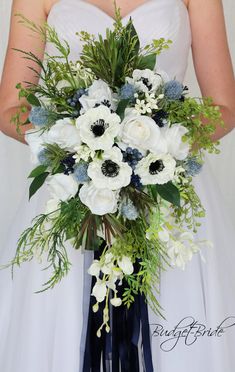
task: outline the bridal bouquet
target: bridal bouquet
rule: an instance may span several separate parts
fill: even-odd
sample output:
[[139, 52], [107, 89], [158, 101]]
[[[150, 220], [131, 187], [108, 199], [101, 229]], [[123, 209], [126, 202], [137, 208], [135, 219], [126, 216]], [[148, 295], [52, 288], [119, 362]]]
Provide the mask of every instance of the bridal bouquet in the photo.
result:
[[[161, 307], [156, 297], [158, 289], [160, 270], [164, 270], [167, 266], [184, 268], [187, 263], [205, 242], [196, 241], [194, 235], [205, 212], [192, 183], [193, 178], [202, 168], [204, 151], [217, 152], [216, 145], [209, 139], [217, 124], [221, 122], [220, 113], [209, 98], [197, 99], [189, 97], [185, 86], [159, 69], [156, 59], [162, 50], [169, 48], [171, 41], [162, 39], [155, 40], [149, 45], [141, 46], [131, 18], [124, 27], [117, 11], [113, 30], [107, 28], [106, 35], [96, 38], [86, 32], [78, 33], [84, 48], [76, 63], [69, 61], [70, 47], [66, 41], [61, 41], [55, 31], [47, 25], [42, 28], [21, 17], [21, 21], [27, 24], [30, 29], [44, 37], [47, 42], [53, 43], [58, 55], [46, 55], [44, 63], [30, 52], [23, 52], [25, 58], [37, 63], [41, 68], [39, 84], [18, 85], [19, 97], [25, 97], [31, 106], [28, 121], [22, 124], [19, 112], [13, 119], [20, 132], [20, 126], [31, 122], [34, 127], [26, 132], [26, 140], [30, 147], [35, 167], [29, 176], [32, 180], [29, 191], [30, 199], [45, 182], [51, 195], [44, 213], [35, 217], [30, 227], [24, 231], [19, 239], [16, 255], [10, 265], [18, 265], [35, 257], [46, 260], [52, 269], [52, 275], [44, 285], [43, 290], [54, 287], [69, 271], [70, 265], [66, 244], [71, 244], [76, 249], [101, 250], [99, 258], [94, 260], [89, 269], [89, 274], [96, 278], [91, 294], [96, 299], [92, 309], [96, 313], [103, 302], [103, 322], [97, 332], [100, 337], [103, 326], [109, 333], [109, 307], [126, 306], [130, 308], [137, 294], [143, 294], [154, 311], [161, 312]], [[25, 112], [27, 108], [22, 106], [21, 111]]]

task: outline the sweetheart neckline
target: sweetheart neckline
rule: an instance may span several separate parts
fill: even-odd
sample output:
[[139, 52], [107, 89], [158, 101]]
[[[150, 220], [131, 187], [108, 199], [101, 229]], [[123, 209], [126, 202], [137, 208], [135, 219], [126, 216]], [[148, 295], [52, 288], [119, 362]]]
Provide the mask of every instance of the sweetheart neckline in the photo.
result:
[[[101, 8], [96, 5], [89, 2], [85, 0], [77, 0], [77, 3], [75, 4], [82, 4], [91, 8], [92, 9], [96, 10], [101, 14], [113, 22], [115, 21], [115, 19]], [[153, 4], [154, 3], [158, 4], [158, 1], [156, 0], [148, 0], [146, 1], [135, 8], [122, 17], [121, 20], [124, 21], [128, 18], [132, 16], [134, 13], [139, 11], [143, 8]], [[60, 0], [55, 3], [52, 6], [48, 15], [48, 18], [53, 9], [57, 6], [62, 3], [63, 0]], [[178, 0], [178, 2], [182, 4], [186, 11], [188, 12], [187, 6], [186, 5], [183, 0]]]

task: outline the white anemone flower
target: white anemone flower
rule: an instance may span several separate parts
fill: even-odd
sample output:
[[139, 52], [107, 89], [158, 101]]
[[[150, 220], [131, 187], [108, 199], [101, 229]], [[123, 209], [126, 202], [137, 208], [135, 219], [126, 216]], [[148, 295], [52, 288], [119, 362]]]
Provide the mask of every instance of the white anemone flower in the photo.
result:
[[89, 165], [88, 170], [88, 175], [92, 180], [95, 187], [100, 188], [104, 188], [112, 190], [117, 190], [128, 185], [130, 182], [132, 173], [132, 169], [127, 163], [122, 161], [123, 156], [120, 149], [114, 146], [111, 150], [104, 152], [101, 159], [97, 158], [92, 161]]
[[170, 154], [157, 155], [150, 153], [147, 157], [143, 158], [137, 165], [135, 170], [135, 174], [139, 175], [141, 179], [141, 183], [144, 185], [153, 184], [164, 184], [172, 180], [173, 180], [176, 166], [176, 162]]
[[156, 92], [156, 90], [160, 87], [163, 82], [161, 75], [149, 69], [139, 70], [141, 69], [135, 69], [133, 72], [132, 78], [128, 77], [126, 79], [127, 82], [135, 87], [137, 91], [148, 92]]
[[111, 112], [107, 107], [103, 106], [98, 107], [89, 109], [86, 113], [77, 118], [76, 123], [77, 128], [79, 129], [82, 142], [88, 145], [90, 149], [95, 150], [108, 150], [113, 146], [115, 137], [119, 134], [121, 127], [120, 123], [121, 119], [117, 114]]

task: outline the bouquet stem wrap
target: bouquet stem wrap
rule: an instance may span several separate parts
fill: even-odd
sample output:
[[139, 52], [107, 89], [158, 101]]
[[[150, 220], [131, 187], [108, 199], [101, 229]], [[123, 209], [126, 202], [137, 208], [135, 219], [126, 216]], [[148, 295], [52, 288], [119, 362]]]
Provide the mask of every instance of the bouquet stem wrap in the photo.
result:
[[[100, 372], [100, 367], [102, 363], [102, 372], [137, 372], [141, 371], [141, 363], [145, 372], [153, 372], [152, 355], [151, 350], [149, 324], [147, 303], [144, 295], [137, 294], [133, 303], [129, 309], [124, 305], [110, 308], [110, 326], [111, 328], [109, 333], [103, 331], [100, 338], [97, 337], [96, 333], [103, 321], [103, 317], [104, 303], [100, 306], [98, 311], [94, 314], [92, 308], [95, 303], [95, 298], [91, 296], [90, 300], [87, 333], [85, 343], [85, 348], [83, 368], [82, 372]], [[94, 258], [99, 259], [105, 245], [101, 244], [100, 249], [95, 251]], [[119, 287], [119, 295], [121, 297], [125, 283]], [[138, 272], [139, 267], [138, 262], [135, 266], [135, 271]], [[93, 276], [91, 288], [95, 285], [95, 280]], [[141, 341], [141, 356], [140, 353], [140, 339]]]

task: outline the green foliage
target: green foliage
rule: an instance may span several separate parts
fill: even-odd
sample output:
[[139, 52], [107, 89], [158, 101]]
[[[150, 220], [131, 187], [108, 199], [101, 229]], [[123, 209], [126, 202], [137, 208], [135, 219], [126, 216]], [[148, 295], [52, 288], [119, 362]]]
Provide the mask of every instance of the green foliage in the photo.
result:
[[171, 203], [176, 206], [180, 207], [180, 193], [178, 189], [172, 182], [168, 182], [168, 183], [161, 185], [155, 185], [157, 191], [160, 196], [165, 200]]
[[217, 145], [218, 143], [213, 142], [211, 138], [217, 126], [223, 126], [223, 122], [221, 118], [221, 114], [218, 107], [213, 105], [213, 102], [211, 98], [204, 98], [198, 99], [186, 97], [184, 101], [168, 101], [165, 106], [166, 111], [169, 113], [169, 118], [172, 123], [180, 123], [188, 129], [188, 132], [186, 136], [189, 140], [192, 146], [196, 145], [197, 148], [206, 150], [210, 153], [214, 152], [218, 154]]
[[34, 178], [29, 188], [29, 200], [39, 189], [44, 183], [49, 174], [49, 172], [43, 172]]
[[186, 224], [188, 229], [192, 229], [196, 234], [198, 227], [202, 224], [198, 221], [205, 216], [205, 210], [201, 203], [199, 196], [198, 196], [192, 183], [181, 185], [180, 192], [182, 203], [181, 208], [175, 208], [174, 210], [175, 224]]
[[97, 40], [91, 35], [86, 32], [80, 32], [80, 38], [82, 42], [84, 42], [83, 50], [81, 54], [81, 62], [84, 68], [90, 68], [96, 77], [101, 79], [108, 83], [114, 90], [121, 86], [125, 81], [126, 76], [131, 76], [134, 69], [139, 68], [149, 68], [153, 69], [155, 65], [156, 55], [160, 53], [161, 50], [168, 47], [169, 41], [165, 41], [164, 39], [156, 40], [151, 44], [142, 49], [140, 47], [140, 42], [131, 18], [128, 22], [126, 26], [123, 26], [119, 17], [117, 21], [114, 25], [114, 30], [107, 29], [106, 32], [105, 38], [99, 34]]
[[[124, 255], [132, 257], [134, 265], [137, 266], [135, 272], [130, 275], [125, 275], [126, 286], [122, 299], [124, 304], [129, 308], [134, 301], [136, 293], [144, 294], [148, 300], [149, 304], [155, 312], [161, 314], [161, 307], [156, 296], [160, 279], [160, 270], [164, 270], [164, 266], [168, 265], [167, 255], [161, 242], [156, 238], [146, 239], [146, 230], [148, 227], [148, 223], [143, 219], [139, 218], [135, 221], [127, 221], [126, 224], [127, 231], [116, 239], [110, 250], [114, 255], [116, 257], [120, 257]], [[155, 226], [156, 230], [159, 227]]]
[[61, 162], [68, 156], [68, 152], [60, 147], [58, 144], [54, 143], [55, 144], [45, 144], [44, 146], [46, 150], [45, 152], [45, 156], [47, 160], [48, 164], [50, 164], [51, 173], [54, 174], [59, 172], [63, 172], [64, 168], [62, 167], [61, 169]]
[[78, 198], [74, 198], [66, 202], [62, 202], [57, 211], [49, 214], [43, 214], [38, 216], [33, 220], [33, 224], [22, 233], [18, 242], [15, 258], [10, 263], [13, 271], [15, 265], [19, 266], [26, 261], [31, 261], [34, 257], [40, 261], [45, 261], [50, 264], [45, 269], [52, 268], [52, 274], [49, 280], [43, 284], [44, 289], [42, 291], [52, 288], [67, 274], [71, 265], [67, 253], [66, 242], [72, 235], [74, 239], [74, 246], [76, 246], [82, 221], [87, 212], [87, 208], [80, 202]]

